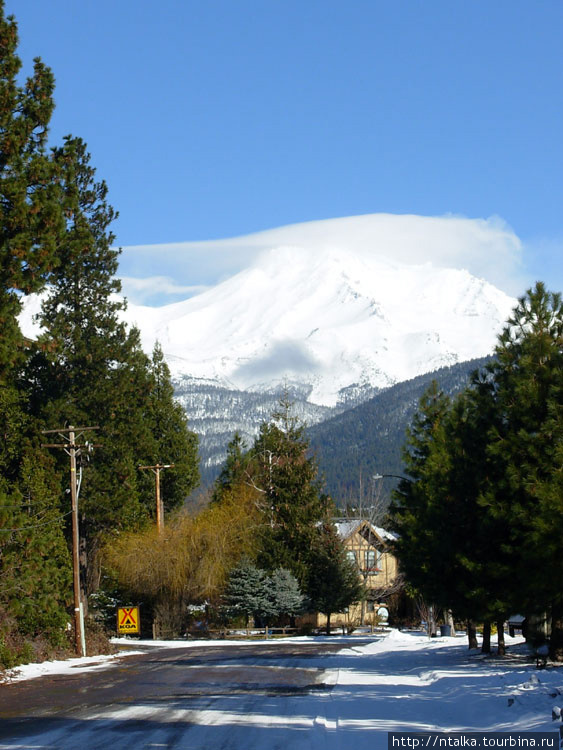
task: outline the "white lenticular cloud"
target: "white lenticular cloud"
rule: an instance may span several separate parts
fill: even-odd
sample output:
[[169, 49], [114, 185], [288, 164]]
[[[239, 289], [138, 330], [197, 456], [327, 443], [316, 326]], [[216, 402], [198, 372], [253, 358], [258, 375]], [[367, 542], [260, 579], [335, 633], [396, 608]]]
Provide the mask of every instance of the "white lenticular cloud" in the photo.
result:
[[150, 299], [158, 299], [165, 296], [168, 297], [186, 298], [202, 292], [209, 287], [205, 285], [190, 285], [178, 284], [170, 278], [165, 276], [153, 276], [145, 278], [138, 278], [125, 276], [121, 278], [123, 295], [137, 304], [150, 304]]
[[120, 269], [127, 284], [126, 294], [132, 301], [142, 303], [150, 297], [147, 292], [152, 284], [165, 295], [180, 295], [184, 289], [186, 297], [199, 293], [203, 288], [215, 285], [253, 264], [263, 252], [291, 246], [322, 254], [331, 249], [338, 248], [362, 255], [385, 258], [411, 265], [430, 264], [437, 267], [462, 268], [513, 295], [521, 294], [530, 280], [525, 277], [522, 260], [522, 242], [502, 218], [473, 219], [452, 215], [433, 217], [410, 215], [370, 214], [296, 224], [229, 239], [129, 247], [123, 248]]

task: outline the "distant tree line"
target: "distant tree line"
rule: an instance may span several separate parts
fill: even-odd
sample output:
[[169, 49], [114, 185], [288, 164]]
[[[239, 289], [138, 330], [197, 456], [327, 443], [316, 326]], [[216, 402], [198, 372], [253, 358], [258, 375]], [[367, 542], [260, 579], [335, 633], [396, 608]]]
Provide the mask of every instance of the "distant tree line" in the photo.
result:
[[363, 586], [357, 570], [347, 558], [344, 545], [333, 524], [334, 504], [322, 490], [315, 459], [310, 456], [303, 425], [293, 416], [289, 400], [282, 399], [278, 410], [263, 423], [253, 444], [249, 449], [236, 434], [229, 446], [227, 459], [213, 489], [209, 504], [198, 512], [187, 510], [170, 521], [161, 537], [153, 531], [125, 534], [110, 545], [106, 552], [108, 565], [114, 572], [117, 584], [138, 600], [143, 601], [156, 612], [156, 632], [180, 634], [188, 625], [188, 605], [198, 605], [206, 609], [207, 625], [225, 623], [225, 617], [238, 615], [269, 623], [308, 611], [320, 611], [326, 614], [330, 632], [330, 616], [364, 597]]
[[409, 430], [404, 459], [407, 477], [399, 484], [392, 508], [393, 527], [400, 537], [395, 547], [403, 570], [412, 588], [432, 604], [452, 610], [457, 617], [468, 621], [471, 646], [476, 646], [474, 622], [485, 623], [483, 649], [490, 650], [490, 624], [498, 622], [499, 650], [503, 653], [502, 624], [512, 614], [541, 618], [547, 615], [551, 625], [550, 652], [553, 659], [563, 660], [563, 400], [563, 307], [560, 294], [547, 291], [539, 281], [518, 303], [498, 340], [493, 361], [473, 374], [470, 384], [458, 397], [451, 399], [435, 383], [425, 394]]

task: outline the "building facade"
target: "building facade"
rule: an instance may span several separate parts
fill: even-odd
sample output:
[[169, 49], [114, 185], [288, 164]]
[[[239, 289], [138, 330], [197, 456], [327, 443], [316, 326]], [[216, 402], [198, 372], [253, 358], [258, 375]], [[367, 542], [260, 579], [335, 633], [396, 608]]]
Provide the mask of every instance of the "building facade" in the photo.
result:
[[[398, 592], [399, 582], [397, 561], [391, 550], [390, 543], [396, 538], [394, 534], [361, 519], [335, 519], [334, 524], [345, 545], [348, 557], [356, 566], [367, 593], [364, 601], [349, 607], [346, 612], [331, 614], [331, 625], [338, 627], [346, 627], [350, 629], [359, 626], [382, 624], [386, 619], [386, 604], [390, 596]], [[301, 620], [320, 628], [326, 625], [326, 616], [321, 613], [314, 613]]]

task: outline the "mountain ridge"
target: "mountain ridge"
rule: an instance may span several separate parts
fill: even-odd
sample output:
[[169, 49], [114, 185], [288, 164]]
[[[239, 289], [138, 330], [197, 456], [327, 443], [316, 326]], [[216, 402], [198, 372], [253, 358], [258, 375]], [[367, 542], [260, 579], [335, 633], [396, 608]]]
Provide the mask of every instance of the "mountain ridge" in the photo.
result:
[[264, 252], [253, 265], [218, 285], [190, 299], [160, 308], [131, 308], [126, 318], [140, 327], [145, 344], [159, 339], [175, 379], [186, 376], [213, 381], [228, 389], [260, 392], [288, 380], [310, 387], [309, 401], [321, 406], [337, 406], [344, 391], [351, 386], [384, 388], [440, 367], [490, 354], [501, 328], [515, 301], [487, 282], [461, 269], [436, 268], [430, 264], [409, 265], [377, 256], [358, 256], [342, 248], [326, 248], [322, 254], [303, 247], [282, 247]]

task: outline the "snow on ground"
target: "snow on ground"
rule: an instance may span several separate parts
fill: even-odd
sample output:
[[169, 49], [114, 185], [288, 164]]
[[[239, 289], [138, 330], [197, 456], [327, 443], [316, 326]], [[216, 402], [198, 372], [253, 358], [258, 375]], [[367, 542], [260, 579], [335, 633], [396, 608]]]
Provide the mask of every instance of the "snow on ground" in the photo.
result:
[[[47, 661], [40, 663], [33, 663], [19, 666], [13, 669], [7, 670], [3, 673], [0, 670], [0, 682], [4, 681], [8, 683], [31, 679], [47, 675], [75, 673], [78, 671], [93, 671], [108, 668], [112, 666], [115, 659], [122, 657], [123, 652], [114, 654], [67, 659], [68, 660]], [[129, 654], [140, 654], [145, 652], [140, 650], [131, 651], [126, 652]]]
[[526, 648], [521, 639], [506, 639], [512, 645], [507, 658], [486, 657], [477, 652], [468, 652], [465, 638], [440, 638], [429, 640], [424, 636], [393, 631], [386, 638], [362, 648], [340, 651], [336, 686], [331, 695], [332, 703], [331, 715], [338, 729], [346, 738], [346, 746], [354, 745], [354, 750], [373, 746], [374, 732], [405, 731], [558, 731], [558, 726], [551, 719], [552, 706], [563, 704], [563, 670], [558, 667], [538, 670], [532, 657], [524, 659]]
[[[141, 704], [109, 706], [87, 716], [84, 724], [110, 734], [124, 721], [131, 724], [131, 735], [136, 735], [137, 725], [143, 721], [143, 746], [183, 747], [198, 750], [209, 747], [239, 749], [282, 747], [286, 750], [313, 748], [372, 750], [387, 747], [387, 733], [391, 731], [478, 731], [557, 732], [561, 724], [552, 721], [552, 707], [563, 707], [563, 667], [552, 665], [539, 671], [521, 640], [506, 638], [510, 648], [506, 659], [468, 651], [465, 637], [429, 639], [418, 633], [391, 631], [384, 635], [376, 635], [369, 645], [360, 645], [353, 636], [342, 640], [344, 648], [336, 653], [317, 657], [305, 655], [291, 666], [325, 668], [323, 683], [334, 688], [297, 695], [247, 694], [241, 691], [195, 697], [188, 704], [178, 699], [162, 705], [149, 701]], [[63, 671], [87, 666], [88, 660], [75, 659], [68, 663], [22, 667], [17, 680], [34, 676], [38, 668]], [[187, 648], [230, 643], [223, 641], [171, 642], [158, 643], [161, 648]], [[59, 735], [41, 738], [42, 742], [33, 747], [70, 747]], [[246, 642], [246, 646], [256, 651], [256, 665], [260, 665], [260, 647], [265, 641]], [[92, 657], [97, 663], [111, 665], [107, 657]], [[155, 641], [137, 642], [134, 647], [155, 646]], [[88, 747], [98, 747], [93, 737]], [[19, 746], [0, 744], [1, 748]], [[264, 662], [273, 663], [271, 655]]]

